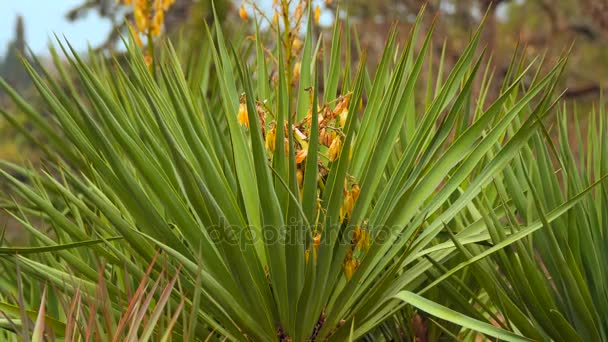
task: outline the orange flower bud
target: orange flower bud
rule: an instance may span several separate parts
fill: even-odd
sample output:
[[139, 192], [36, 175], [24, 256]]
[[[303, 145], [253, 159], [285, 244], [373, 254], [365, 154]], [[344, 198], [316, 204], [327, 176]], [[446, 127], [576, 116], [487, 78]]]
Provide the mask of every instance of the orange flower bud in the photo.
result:
[[245, 9], [244, 5], [241, 5], [240, 9], [239, 10], [239, 14], [240, 18], [244, 21], [247, 21], [248, 19], [248, 15], [246, 10]]
[[319, 6], [316, 6], [314, 16], [314, 22], [318, 25], [320, 20], [321, 10]]

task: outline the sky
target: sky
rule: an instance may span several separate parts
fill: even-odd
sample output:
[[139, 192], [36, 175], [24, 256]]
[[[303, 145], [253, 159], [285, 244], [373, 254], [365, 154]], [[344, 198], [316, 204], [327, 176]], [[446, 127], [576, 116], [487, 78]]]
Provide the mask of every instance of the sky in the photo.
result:
[[44, 54], [55, 32], [58, 36], [65, 35], [72, 44], [79, 50], [86, 50], [88, 41], [94, 46], [104, 41], [111, 27], [110, 22], [106, 19], [101, 19], [96, 13], [92, 12], [86, 17], [74, 22], [70, 22], [65, 19], [65, 14], [72, 8], [82, 3], [82, 0], [0, 0], [0, 12], [2, 16], [0, 23], [0, 55], [4, 54], [14, 34], [15, 19], [18, 14], [23, 15], [25, 20], [26, 40], [31, 49], [37, 54]]

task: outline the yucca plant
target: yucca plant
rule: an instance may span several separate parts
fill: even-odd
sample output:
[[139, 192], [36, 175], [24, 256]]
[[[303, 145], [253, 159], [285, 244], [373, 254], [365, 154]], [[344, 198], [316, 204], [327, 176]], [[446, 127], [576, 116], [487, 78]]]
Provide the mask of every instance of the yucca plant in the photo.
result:
[[[600, 107], [599, 114], [590, 113], [587, 128], [581, 128], [577, 115], [569, 114], [564, 105], [555, 126], [545, 127], [537, 133], [499, 180], [495, 182], [496, 191], [504, 198], [492, 205], [485, 199], [479, 200], [485, 204], [489, 214], [485, 220], [492, 243], [499, 244], [519, 234], [524, 226], [534, 226], [535, 233], [516, 242], [510, 248], [498, 252], [493, 257], [473, 264], [471, 272], [502, 317], [500, 324], [535, 340], [575, 341], [602, 340], [607, 339], [606, 313], [607, 295], [604, 277], [606, 258], [606, 216], [608, 199], [606, 190], [608, 170], [605, 155], [608, 145], [604, 106]], [[590, 190], [590, 195], [584, 197], [570, 210], [556, 218], [555, 212], [563, 211], [562, 203], [568, 198]], [[460, 245], [459, 249], [469, 259], [480, 253], [480, 248]], [[559, 135], [558, 145], [553, 143], [553, 130]]]
[[[170, 43], [162, 43], [150, 64], [133, 41], [127, 45], [127, 59], [120, 63], [91, 54], [86, 61], [66, 43], [60, 44], [69, 65], [53, 50], [59, 79], [25, 64], [47, 108], [34, 109], [3, 81], [2, 85], [46, 140], [36, 139], [8, 113], [1, 113], [47, 152], [47, 169], [38, 171], [4, 162], [1, 173], [17, 196], [11, 212], [31, 234], [35, 254], [23, 254], [19, 248], [9, 246], [1, 264], [7, 271], [19, 267], [29, 290], [18, 292], [17, 281], [2, 282], [3, 299], [11, 301], [16, 292], [24, 295], [19, 307], [35, 310], [43, 317], [66, 324], [70, 314], [56, 304], [52, 311], [37, 310], [43, 297], [38, 281], [61, 293], [82, 293], [94, 299], [101, 275], [109, 298], [129, 298], [139, 279], [149, 279], [145, 270], [160, 249], [167, 261], [150, 266], [150, 279], [175, 278], [180, 290], [148, 297], [151, 302], [167, 301], [168, 310], [159, 314], [169, 320], [180, 305], [189, 314], [173, 323], [183, 338], [270, 341], [338, 340], [372, 338], [375, 328], [418, 297], [415, 293], [461, 256], [444, 227], [453, 223], [466, 228], [455, 241], [486, 232], [484, 199], [510, 195], [496, 191], [493, 184], [533, 136], [554, 105], [553, 90], [564, 60], [545, 75], [528, 73], [533, 66], [513, 67], [499, 96], [490, 104], [472, 94], [484, 54], [478, 54], [479, 29], [451, 70], [429, 68], [432, 28], [421, 36], [419, 18], [400, 50], [395, 28], [390, 32], [379, 64], [373, 75], [367, 70], [364, 52], [356, 69], [341, 58], [343, 50], [351, 51], [351, 29], [335, 25], [328, 49], [320, 50], [321, 42], [314, 39], [311, 7], [307, 16], [297, 12], [295, 22], [308, 22], [303, 40], [298, 37], [288, 19], [275, 27], [275, 42], [267, 47], [257, 25], [254, 41], [229, 47], [218, 24], [208, 32], [210, 44], [186, 65]], [[118, 322], [127, 310], [119, 299], [107, 307], [107, 322]], [[506, 339], [519, 339], [519, 333], [484, 325], [479, 331]], [[152, 332], [142, 327], [122, 338], [161, 338], [163, 323]], [[36, 229], [29, 219], [41, 219], [48, 230]], [[420, 88], [428, 89], [422, 101], [416, 96]], [[26, 175], [28, 182], [17, 181], [15, 174]], [[558, 214], [575, 205], [566, 201]], [[486, 255], [509, 244], [505, 240]], [[10, 320], [19, 318], [3, 310]], [[478, 221], [469, 228], [464, 221]], [[530, 86], [521, 85], [526, 76]]]

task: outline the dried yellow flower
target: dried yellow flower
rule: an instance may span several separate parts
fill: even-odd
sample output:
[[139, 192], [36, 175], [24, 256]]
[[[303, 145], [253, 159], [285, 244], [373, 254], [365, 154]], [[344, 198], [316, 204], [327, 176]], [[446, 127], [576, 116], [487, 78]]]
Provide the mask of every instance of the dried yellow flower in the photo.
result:
[[352, 277], [357, 267], [357, 263], [355, 260], [351, 259], [347, 260], [346, 260], [344, 264], [344, 273], [347, 279], [350, 280]]
[[358, 185], [354, 185], [352, 189], [346, 193], [344, 200], [343, 205], [340, 211], [340, 219], [343, 221], [346, 216], [351, 216], [357, 199], [358, 199], [360, 191]]
[[274, 126], [272, 129], [267, 132], [266, 136], [265, 145], [268, 151], [272, 152], [273, 154], [275, 150], [276, 138], [276, 129]]
[[304, 148], [304, 149], [297, 151], [296, 154], [295, 158], [296, 164], [300, 164], [306, 159], [307, 155], [307, 148]]
[[248, 128], [249, 128], [249, 121], [247, 107], [244, 103], [239, 104], [238, 116], [237, 114], [237, 119], [239, 123], [240, 124]]
[[347, 108], [345, 108], [339, 115], [339, 123], [341, 127], [344, 127], [347, 119], [348, 117], [348, 113], [349, 113]]
[[298, 184], [298, 185], [301, 189], [303, 182], [303, 171], [301, 169], [297, 169], [296, 172], [296, 176]]
[[370, 235], [368, 230], [361, 230], [360, 237], [357, 241], [356, 248], [359, 250], [369, 250], [370, 244]]
[[299, 61], [294, 64], [293, 73], [293, 79], [294, 81], [299, 79], [300, 75], [301, 67], [301, 61], [300, 63]]
[[320, 131], [319, 136], [319, 140], [321, 144], [328, 146], [332, 143], [334, 137], [333, 137], [331, 133], [327, 132], [327, 130], [326, 128], [322, 128]]
[[335, 137], [331, 143], [329, 147], [328, 152], [329, 161], [332, 162], [334, 161], [339, 157], [341, 149], [342, 143], [340, 137]]
[[303, 44], [301, 40], [300, 39], [296, 37], [294, 39], [292, 43], [292, 50], [296, 52], [300, 50]]

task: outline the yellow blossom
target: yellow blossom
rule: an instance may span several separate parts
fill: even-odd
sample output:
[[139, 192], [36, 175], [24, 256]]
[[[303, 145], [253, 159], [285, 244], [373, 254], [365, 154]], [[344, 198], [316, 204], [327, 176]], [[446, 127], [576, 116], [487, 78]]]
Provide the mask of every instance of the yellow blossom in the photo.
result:
[[294, 81], [299, 79], [301, 68], [301, 62], [296, 62], [293, 69], [293, 79]]
[[147, 67], [151, 67], [153, 61], [151, 56], [146, 54], [144, 57], [144, 61]]
[[161, 10], [156, 12], [154, 16], [151, 28], [152, 35], [155, 36], [160, 36], [162, 27], [164, 20], [164, 12]]
[[346, 193], [343, 205], [340, 211], [340, 219], [342, 220], [347, 216], [351, 216], [355, 203], [358, 198], [360, 192], [359, 187], [358, 185], [354, 185], [352, 189]]
[[357, 267], [357, 265], [356, 261], [351, 258], [351, 259], [346, 260], [344, 264], [344, 273], [347, 279], [350, 280], [352, 277]]
[[272, 153], [274, 153], [275, 149], [276, 139], [276, 129], [274, 126], [266, 135], [265, 145], [266, 145], [267, 150], [271, 152]]
[[292, 50], [295, 51], [299, 51], [301, 48], [303, 43], [302, 42], [299, 38], [296, 37], [293, 41], [292, 44]]
[[316, 6], [314, 16], [314, 20], [317, 25], [318, 25], [320, 20], [321, 10], [319, 6]]
[[358, 199], [360, 193], [360, 189], [359, 185], [355, 184], [354, 184], [351, 189], [351, 191], [350, 191], [355, 201]]
[[296, 176], [299, 188], [300, 187], [302, 187], [303, 181], [303, 171], [301, 169], [297, 169], [296, 172]]
[[273, 17], [272, 19], [272, 23], [276, 26], [280, 25], [279, 24], [279, 18], [278, 11], [274, 11]]
[[245, 9], [244, 5], [241, 5], [240, 9], [239, 10], [239, 14], [240, 18], [244, 21], [247, 21], [248, 19], [248, 15], [246, 10]]
[[345, 124], [349, 113], [347, 108], [346, 108], [340, 113], [339, 118], [339, 122], [341, 127], [344, 127]]
[[148, 17], [145, 12], [145, 8], [135, 7], [134, 12], [135, 23], [137, 28], [139, 32], [144, 32], [147, 30], [148, 26]]
[[361, 230], [360, 237], [357, 242], [356, 247], [359, 250], [369, 250], [370, 244], [370, 235], [368, 230]]
[[245, 104], [241, 103], [239, 106], [238, 115], [237, 114], [237, 119], [239, 123], [240, 124], [248, 128], [249, 128], [249, 121], [247, 108]]
[[331, 143], [329, 147], [328, 152], [329, 161], [332, 162], [334, 161], [339, 157], [341, 149], [342, 143], [340, 137], [335, 137]]

